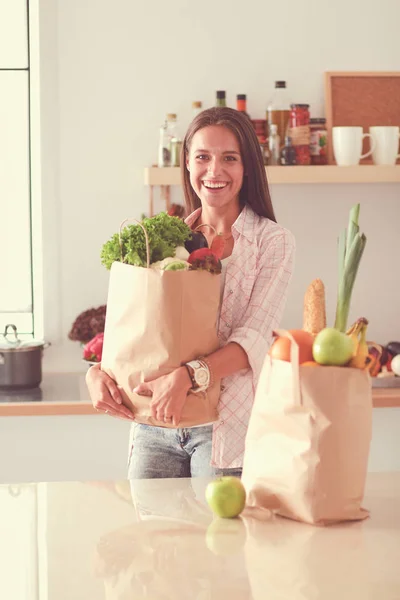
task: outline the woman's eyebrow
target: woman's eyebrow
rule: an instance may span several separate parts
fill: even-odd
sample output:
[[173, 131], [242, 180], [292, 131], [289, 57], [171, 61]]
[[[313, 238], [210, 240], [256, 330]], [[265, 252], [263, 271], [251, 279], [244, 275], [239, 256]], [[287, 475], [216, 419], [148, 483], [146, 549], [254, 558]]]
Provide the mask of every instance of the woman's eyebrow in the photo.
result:
[[[226, 150], [228, 151], [224, 151], [223, 154], [235, 154], [240, 155], [240, 153], [234, 150]], [[210, 150], [204, 149], [196, 149], [193, 151], [198, 152], [206, 152], [204, 153], [210, 152]]]

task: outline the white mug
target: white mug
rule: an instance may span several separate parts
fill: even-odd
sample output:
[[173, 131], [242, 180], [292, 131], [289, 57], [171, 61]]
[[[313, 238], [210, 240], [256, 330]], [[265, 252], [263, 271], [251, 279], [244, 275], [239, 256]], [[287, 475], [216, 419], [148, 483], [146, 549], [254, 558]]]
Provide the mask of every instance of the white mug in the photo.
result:
[[374, 164], [379, 165], [395, 165], [398, 158], [400, 158], [399, 149], [400, 127], [394, 126], [373, 126], [368, 129], [375, 142], [375, 148], [372, 154]]
[[[336, 162], [338, 166], [345, 166], [358, 165], [360, 160], [372, 154], [375, 147], [375, 142], [369, 133], [364, 134], [362, 127], [357, 127], [339, 126], [337, 127], [333, 127], [333, 149]], [[362, 155], [362, 144], [365, 137], [371, 137], [371, 149], [366, 153]]]

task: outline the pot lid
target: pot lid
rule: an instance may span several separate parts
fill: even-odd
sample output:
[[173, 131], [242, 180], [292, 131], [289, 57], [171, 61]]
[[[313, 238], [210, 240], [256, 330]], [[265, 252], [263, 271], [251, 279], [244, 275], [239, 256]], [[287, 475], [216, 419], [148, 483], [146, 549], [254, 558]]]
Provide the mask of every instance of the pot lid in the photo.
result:
[[[22, 340], [18, 337], [17, 328], [14, 324], [6, 324], [3, 334], [0, 334], [0, 351], [25, 351], [27, 350], [45, 346], [45, 342], [37, 340]], [[12, 330], [11, 332], [8, 330]]]

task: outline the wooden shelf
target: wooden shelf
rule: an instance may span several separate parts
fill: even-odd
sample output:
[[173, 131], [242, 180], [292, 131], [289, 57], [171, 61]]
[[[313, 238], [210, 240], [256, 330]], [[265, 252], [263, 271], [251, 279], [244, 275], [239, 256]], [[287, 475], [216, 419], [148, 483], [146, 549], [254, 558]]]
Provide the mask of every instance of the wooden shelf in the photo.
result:
[[[290, 167], [276, 166], [266, 167], [267, 176], [270, 184], [307, 184], [372, 183], [400, 183], [400, 165], [392, 166], [361, 165], [345, 167], [330, 166], [296, 166]], [[145, 185], [162, 186], [181, 185], [180, 168], [175, 167], [167, 168], [150, 167], [145, 169], [144, 178]]]

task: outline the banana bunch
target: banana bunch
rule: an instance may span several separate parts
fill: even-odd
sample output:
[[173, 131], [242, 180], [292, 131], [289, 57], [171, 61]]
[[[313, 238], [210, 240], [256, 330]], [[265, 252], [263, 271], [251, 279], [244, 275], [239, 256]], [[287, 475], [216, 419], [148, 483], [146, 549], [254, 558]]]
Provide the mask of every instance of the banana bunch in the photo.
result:
[[346, 331], [346, 335], [352, 339], [354, 350], [353, 355], [347, 366], [362, 369], [366, 369], [371, 361], [371, 357], [369, 354], [369, 348], [366, 340], [366, 336], [368, 321], [366, 318], [362, 317], [355, 321], [351, 327]]

